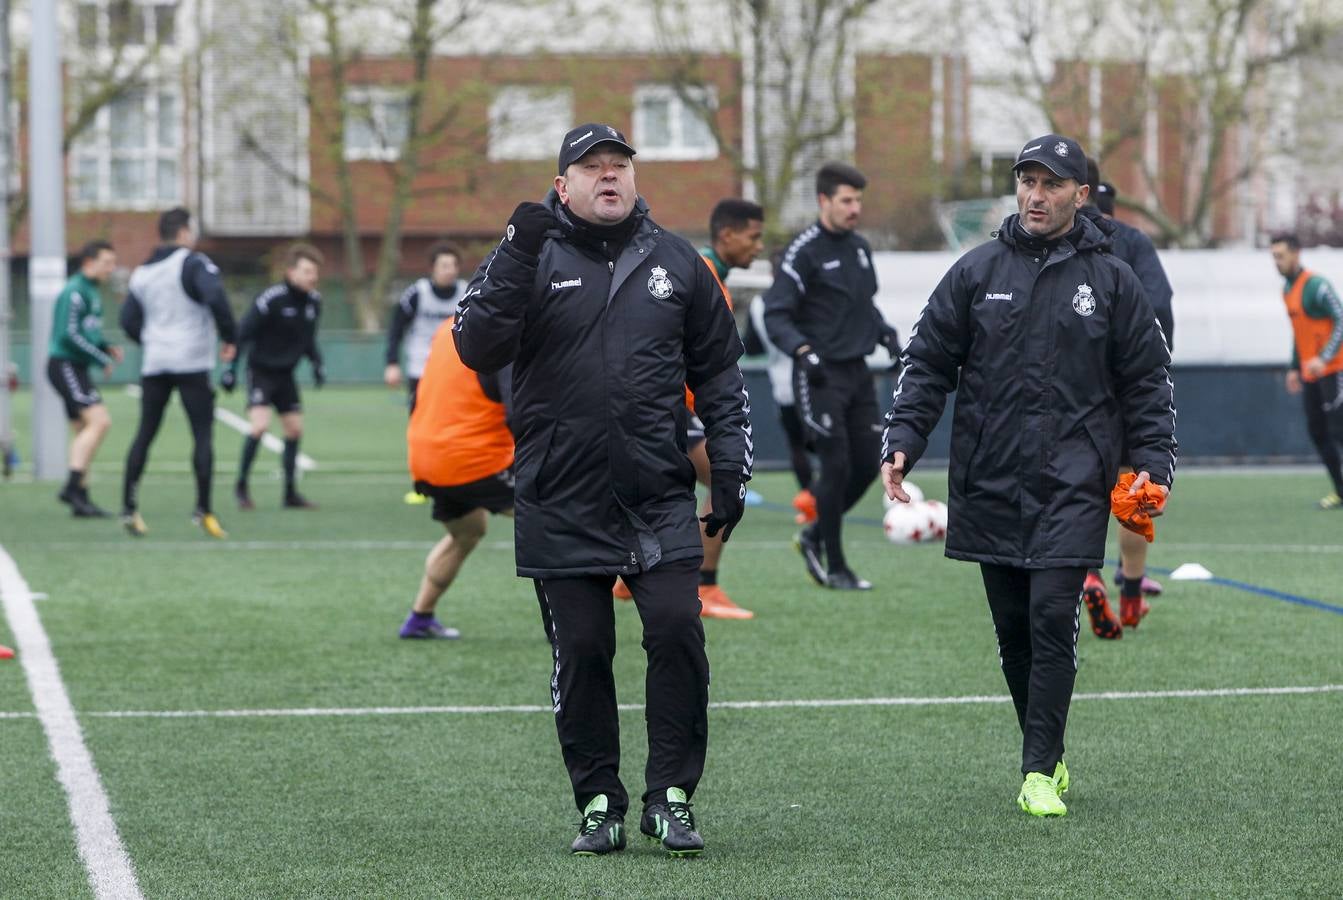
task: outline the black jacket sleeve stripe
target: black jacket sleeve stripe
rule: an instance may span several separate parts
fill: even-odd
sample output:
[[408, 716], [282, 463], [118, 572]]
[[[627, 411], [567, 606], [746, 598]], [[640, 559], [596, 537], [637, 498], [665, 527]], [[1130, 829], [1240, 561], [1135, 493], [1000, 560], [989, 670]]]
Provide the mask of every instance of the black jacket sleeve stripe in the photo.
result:
[[454, 326], [454, 337], [459, 354], [464, 364], [479, 372], [494, 372], [513, 361], [518, 353], [539, 259], [522, 254], [503, 241], [482, 263], [462, 299]]
[[704, 423], [711, 469], [748, 481], [752, 474], [754, 458], [753, 438], [750, 421], [750, 404], [743, 377], [737, 362], [744, 350], [733, 316], [720, 289], [706, 265], [695, 265], [694, 295], [687, 310], [684, 342], [686, 355], [686, 382], [695, 395], [696, 413]]
[[1174, 431], [1176, 418], [1173, 385], [1170, 375], [1170, 356], [1162, 327], [1146, 299], [1137, 277], [1125, 269], [1120, 271], [1116, 299], [1112, 357], [1116, 396], [1119, 403], [1131, 463], [1137, 471], [1147, 471], [1155, 482], [1168, 486], [1172, 484], [1178, 453]]

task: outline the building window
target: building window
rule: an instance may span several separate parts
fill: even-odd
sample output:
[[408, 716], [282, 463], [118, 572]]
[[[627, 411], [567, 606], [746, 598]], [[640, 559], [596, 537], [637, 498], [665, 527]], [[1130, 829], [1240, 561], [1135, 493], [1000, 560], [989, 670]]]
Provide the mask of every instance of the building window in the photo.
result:
[[534, 86], [511, 86], [499, 88], [489, 109], [489, 135], [488, 158], [492, 160], [545, 160], [554, 158], [561, 138], [573, 125], [573, 97], [571, 89]]
[[88, 50], [110, 47], [172, 46], [176, 39], [175, 23], [179, 4], [177, 0], [79, 0], [76, 12], [76, 39], [79, 47]]
[[182, 151], [181, 107], [177, 93], [162, 89], [134, 88], [115, 98], [98, 111], [94, 123], [77, 141], [72, 151], [70, 164], [71, 202], [77, 208], [126, 209], [151, 209], [182, 201], [181, 162]]
[[409, 97], [404, 90], [379, 87], [350, 87], [346, 93], [344, 155], [346, 160], [369, 160], [390, 161], [398, 159], [409, 137]]
[[635, 89], [633, 138], [640, 158], [659, 160], [700, 160], [717, 158], [719, 146], [702, 113], [703, 108], [716, 109], [716, 95], [711, 87], [686, 88], [686, 100], [671, 85], [643, 85]]

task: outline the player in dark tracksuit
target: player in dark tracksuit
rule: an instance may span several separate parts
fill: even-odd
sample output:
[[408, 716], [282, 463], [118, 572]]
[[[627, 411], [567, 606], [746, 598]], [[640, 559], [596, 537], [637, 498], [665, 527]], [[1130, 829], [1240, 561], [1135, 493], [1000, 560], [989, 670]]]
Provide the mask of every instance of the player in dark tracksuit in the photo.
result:
[[860, 500], [876, 475], [881, 425], [874, 383], [864, 358], [880, 343], [895, 360], [900, 356], [897, 331], [885, 322], [874, 302], [877, 283], [870, 245], [854, 231], [861, 209], [861, 195], [867, 179], [851, 166], [829, 162], [817, 172], [819, 219], [791, 242], [765, 298], [764, 322], [771, 342], [794, 360], [794, 402], [819, 460], [819, 473], [811, 488], [816, 500], [818, 520], [798, 534], [797, 545], [815, 582], [834, 589], [868, 590], [871, 584], [852, 573], [842, 549], [842, 516]]
[[245, 354], [248, 358], [247, 401], [250, 431], [244, 440], [238, 477], [235, 486], [235, 497], [241, 509], [254, 509], [247, 481], [259, 445], [270, 423], [271, 406], [280, 414], [284, 435], [283, 464], [285, 486], [283, 508], [308, 509], [316, 506], [296, 491], [298, 449], [303, 429], [302, 404], [293, 371], [303, 357], [310, 358], [315, 385], [320, 388], [325, 382], [322, 358], [316, 339], [322, 301], [316, 290], [322, 261], [321, 253], [309, 245], [297, 244], [287, 252], [284, 281], [261, 292], [241, 321], [238, 354], [220, 380], [226, 393], [236, 388], [238, 363]]
[[1175, 467], [1174, 410], [1168, 353], [1150, 305], [1131, 269], [1107, 252], [1108, 240], [1089, 219], [1075, 214], [1089, 193], [1081, 148], [1073, 140], [1052, 134], [1028, 143], [1017, 160], [1019, 214], [1005, 220], [995, 239], [968, 252], [948, 272], [930, 298], [911, 336], [889, 414], [882, 452], [884, 485], [890, 498], [909, 502], [901, 482], [923, 453], [950, 391], [956, 391], [949, 473], [947, 557], [978, 562], [997, 635], [1000, 660], [1023, 733], [1021, 808], [1034, 815], [1062, 815], [1069, 774], [1063, 763], [1065, 725], [1075, 678], [1079, 595], [1087, 568], [1100, 564], [1110, 515], [1109, 493], [1117, 478], [1121, 444], [1126, 444], [1141, 486], [1150, 482], [1169, 490]]
[[516, 439], [515, 539], [518, 575], [533, 578], [554, 660], [551, 691], [561, 749], [583, 823], [571, 849], [577, 854], [598, 854], [624, 849], [623, 822], [629, 799], [619, 775], [619, 716], [611, 662], [616, 650], [612, 587], [618, 574], [629, 587], [641, 619], [648, 662], [646, 685], [648, 753], [640, 828], [675, 855], [697, 855], [704, 847], [688, 805], [706, 761], [709, 670], [697, 591], [703, 548], [696, 514], [695, 471], [687, 457], [685, 388], [690, 387], [705, 430], [712, 482], [706, 534], [727, 536], [742, 515], [753, 452], [744, 379], [737, 364], [743, 347], [716, 279], [692, 245], [655, 224], [634, 187], [633, 149], [611, 126], [592, 124], [573, 129], [562, 142], [555, 188], [543, 204], [521, 203], [508, 223], [505, 238], [480, 266], [467, 291], [453, 331], [465, 365], [486, 374], [513, 362], [513, 427]]

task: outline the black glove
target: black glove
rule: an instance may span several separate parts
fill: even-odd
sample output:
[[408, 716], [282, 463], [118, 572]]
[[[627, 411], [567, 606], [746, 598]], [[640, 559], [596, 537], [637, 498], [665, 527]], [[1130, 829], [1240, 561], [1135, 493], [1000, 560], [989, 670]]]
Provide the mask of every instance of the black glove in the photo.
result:
[[711, 511], [700, 519], [705, 523], [705, 535], [714, 538], [721, 529], [723, 542], [727, 541], [731, 533], [744, 514], [746, 490], [745, 484], [738, 478], [728, 475], [715, 473], [710, 480]]
[[826, 376], [821, 359], [815, 351], [810, 349], [794, 356], [794, 367], [806, 377], [809, 384], [814, 387], [823, 386], [826, 382]]
[[545, 232], [558, 224], [552, 212], [542, 204], [534, 202], [524, 202], [517, 206], [509, 220], [506, 231], [506, 240], [513, 246], [522, 252], [531, 256], [539, 256]]
[[891, 357], [892, 363], [888, 371], [897, 372], [901, 370], [901, 356], [902, 350], [900, 344], [898, 332], [895, 328], [890, 328], [884, 331], [879, 339], [879, 344], [885, 348]]
[[324, 367], [320, 364], [313, 364], [312, 371], [315, 387], [321, 389], [327, 381], [324, 373]]
[[237, 386], [237, 375], [236, 370], [232, 368], [227, 368], [220, 374], [219, 384], [224, 393], [231, 394]]

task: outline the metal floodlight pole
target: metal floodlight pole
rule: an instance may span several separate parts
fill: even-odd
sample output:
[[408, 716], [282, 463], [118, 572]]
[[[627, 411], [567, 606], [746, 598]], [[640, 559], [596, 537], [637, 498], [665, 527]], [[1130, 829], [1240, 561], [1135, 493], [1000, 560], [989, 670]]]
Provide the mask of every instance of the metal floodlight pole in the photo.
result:
[[11, 310], [11, 250], [9, 228], [9, 193], [14, 162], [10, 157], [11, 142], [10, 95], [11, 70], [10, 23], [10, 0], [0, 0], [0, 453], [5, 456], [0, 462], [6, 475], [10, 472], [8, 455], [13, 445], [11, 403], [9, 386]]
[[35, 477], [40, 480], [61, 479], [65, 466], [66, 427], [63, 405], [46, 378], [47, 353], [55, 301], [66, 280], [64, 161], [62, 151], [62, 90], [59, 28], [56, 2], [31, 3], [32, 36], [29, 58], [29, 190], [31, 217], [31, 243], [29, 273], [31, 355], [30, 380], [33, 392], [33, 452]]

